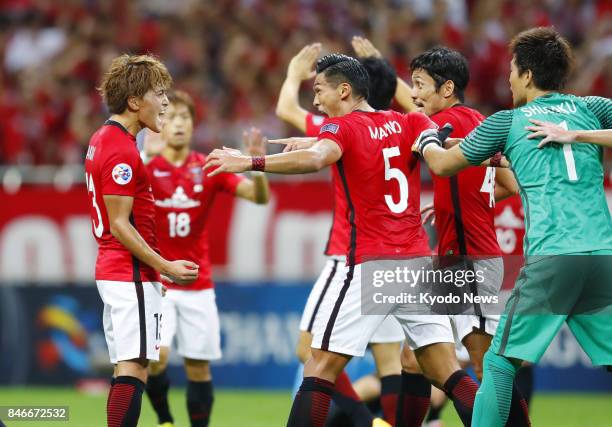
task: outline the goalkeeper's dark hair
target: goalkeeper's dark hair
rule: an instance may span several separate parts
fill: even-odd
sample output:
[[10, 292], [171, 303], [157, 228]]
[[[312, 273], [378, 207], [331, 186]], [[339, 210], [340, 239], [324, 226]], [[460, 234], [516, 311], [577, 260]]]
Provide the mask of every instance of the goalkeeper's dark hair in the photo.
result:
[[364, 66], [355, 58], [341, 54], [329, 54], [317, 60], [316, 69], [317, 74], [323, 73], [327, 81], [336, 85], [343, 83], [351, 84], [353, 96], [358, 97], [368, 98], [369, 92], [368, 88], [369, 84], [369, 80], [368, 73]]
[[454, 85], [454, 94], [459, 101], [464, 102], [464, 92], [469, 82], [469, 70], [467, 58], [457, 51], [443, 46], [439, 46], [430, 49], [414, 58], [411, 62], [410, 67], [413, 72], [419, 69], [424, 70], [435, 82], [436, 92], [447, 81], [452, 81]]
[[534, 84], [538, 89], [555, 91], [563, 88], [568, 79], [574, 64], [574, 58], [569, 42], [564, 38], [552, 27], [537, 27], [522, 32], [513, 38], [510, 44], [510, 51], [514, 58], [519, 75], [523, 75], [526, 71], [531, 70]]
[[369, 94], [367, 99], [370, 106], [378, 110], [385, 110], [389, 109], [397, 87], [397, 75], [395, 70], [391, 64], [385, 59], [373, 57], [359, 58], [359, 60], [366, 70], [369, 77]]

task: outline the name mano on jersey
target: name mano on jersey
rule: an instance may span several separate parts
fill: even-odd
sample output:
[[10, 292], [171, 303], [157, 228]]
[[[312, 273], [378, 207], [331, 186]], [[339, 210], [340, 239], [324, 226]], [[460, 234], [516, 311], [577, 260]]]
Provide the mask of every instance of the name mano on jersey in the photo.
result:
[[372, 139], [380, 140], [389, 136], [393, 134], [400, 134], [402, 131], [401, 125], [396, 121], [385, 122], [383, 126], [374, 127], [368, 126], [369, 131]]

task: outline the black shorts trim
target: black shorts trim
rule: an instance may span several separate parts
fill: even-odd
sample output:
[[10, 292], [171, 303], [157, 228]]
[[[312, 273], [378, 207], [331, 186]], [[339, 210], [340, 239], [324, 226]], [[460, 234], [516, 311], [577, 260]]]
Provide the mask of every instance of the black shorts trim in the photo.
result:
[[307, 328], [307, 332], [311, 333], [315, 319], [321, 304], [328, 289], [336, 273], [339, 260], [334, 260], [333, 266], [327, 278], [324, 286], [315, 306], [312, 314]]
[[321, 350], [329, 351], [329, 344], [333, 330], [333, 328], [343, 301], [352, 281], [354, 273], [354, 265], [349, 265], [349, 269], [342, 288], [334, 306], [326, 327], [323, 337], [322, 341]]
[[[145, 302], [143, 286], [140, 268], [140, 262], [136, 257], [132, 256], [133, 279], [138, 303], [139, 324], [140, 342], [139, 359], [146, 359], [147, 355], [147, 340], [146, 325]], [[133, 215], [130, 215], [130, 223], [135, 227]]]
[[321, 349], [325, 351], [329, 350], [329, 343], [335, 322], [339, 312], [342, 303], [353, 279], [355, 264], [356, 243], [357, 233], [356, 235], [355, 209], [351, 199], [342, 158], [336, 162], [336, 164], [346, 197], [349, 216], [350, 234], [350, 243], [347, 261], [349, 268], [342, 288], [339, 294], [327, 324], [323, 337]]

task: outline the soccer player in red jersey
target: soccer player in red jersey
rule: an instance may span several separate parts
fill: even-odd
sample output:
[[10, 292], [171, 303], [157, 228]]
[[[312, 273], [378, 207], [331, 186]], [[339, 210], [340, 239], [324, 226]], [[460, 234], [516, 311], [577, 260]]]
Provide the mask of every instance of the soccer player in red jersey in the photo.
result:
[[[166, 144], [160, 155], [153, 158], [146, 166], [153, 188], [160, 251], [164, 257], [195, 259], [200, 267], [199, 279], [188, 285], [179, 285], [163, 280], [168, 289], [162, 305], [163, 328], [159, 361], [151, 364], [147, 392], [158, 417], [159, 424], [165, 427], [172, 426], [173, 421], [168, 404], [169, 381], [166, 370], [170, 348], [175, 335], [179, 354], [183, 357], [187, 380], [187, 406], [192, 427], [208, 426], [213, 403], [213, 391], [209, 361], [221, 358], [219, 318], [216, 303], [209, 256], [207, 221], [215, 197], [220, 191], [260, 204], [266, 204], [269, 199], [269, 189], [267, 179], [262, 172], [254, 172], [252, 179], [233, 174], [225, 173], [209, 178], [201, 171], [207, 159], [205, 155], [192, 150], [190, 146], [195, 118], [194, 102], [186, 92], [173, 91], [169, 93], [169, 102], [162, 137]], [[248, 138], [245, 134], [245, 144], [249, 155], [265, 155], [265, 144], [261, 137]]]
[[147, 377], [148, 360], [157, 360], [159, 356], [162, 287], [159, 272], [177, 282], [192, 283], [198, 276], [198, 265], [189, 261], [168, 261], [161, 256], [157, 248], [154, 201], [149, 179], [136, 146], [135, 135], [145, 127], [157, 133], [161, 130], [164, 112], [168, 104], [166, 89], [171, 85], [172, 79], [164, 65], [151, 56], [135, 56], [123, 55], [114, 59], [100, 86], [100, 91], [106, 105], [112, 115], [91, 138], [85, 162], [87, 192], [91, 199], [92, 230], [99, 247], [95, 276], [99, 293], [104, 303], [103, 324], [111, 362], [116, 364], [107, 403], [107, 422], [109, 427], [136, 426], [139, 418], [142, 395]]
[[[437, 126], [421, 113], [402, 114], [392, 111], [376, 111], [367, 103], [368, 87], [367, 72], [356, 59], [334, 53], [317, 61], [314, 104], [322, 109], [328, 116], [320, 131], [317, 144], [308, 149], [262, 157], [247, 157], [225, 150], [215, 150], [209, 157], [206, 168], [217, 168], [212, 175], [227, 171], [263, 170], [275, 173], [296, 174], [316, 171], [333, 164], [333, 174], [345, 193], [348, 207], [347, 213], [350, 226], [350, 237], [347, 253], [348, 270], [345, 279], [331, 283], [328, 292], [335, 297], [321, 308], [313, 329], [312, 358], [306, 363], [304, 380], [295, 399], [287, 426], [323, 426], [336, 378], [351, 357], [362, 355], [372, 334], [388, 314], [392, 314], [402, 324], [408, 344], [413, 348], [425, 350], [436, 341], [425, 333], [433, 324], [442, 329], [451, 328], [447, 316], [428, 316], [428, 323], [424, 325], [419, 314], [405, 314], [401, 310], [407, 305], [396, 301], [381, 305], [381, 312], [362, 314], [362, 291], [368, 303], [372, 287], [377, 286], [369, 275], [378, 272], [367, 269], [381, 265], [381, 261], [402, 259], [406, 270], [422, 272], [430, 268], [430, 247], [420, 217], [419, 161], [407, 151], [414, 140], [422, 145], [430, 141], [439, 144]], [[446, 363], [448, 372], [433, 379], [440, 387], [454, 372], [455, 365]], [[456, 392], [449, 393], [453, 399], [467, 386], [468, 377], [455, 385]], [[427, 365], [424, 358], [421, 365], [426, 372], [439, 372], [439, 367]], [[409, 285], [402, 281], [402, 293], [420, 282], [418, 278]], [[455, 357], [453, 345], [446, 361]]]
[[[432, 174], [434, 189], [433, 209], [438, 240], [438, 256], [440, 261], [450, 261], [454, 265], [460, 264], [469, 270], [481, 271], [486, 281], [486, 286], [491, 287], [494, 294], [500, 294], [504, 269], [501, 251], [497, 242], [494, 220], [494, 202], [518, 193], [518, 187], [510, 169], [490, 167], [471, 167], [452, 177], [442, 177]], [[469, 81], [468, 64], [466, 58], [457, 51], [444, 47], [435, 47], [412, 59], [413, 100], [418, 109], [426, 114], [441, 127], [448, 122], [454, 127], [450, 137], [463, 138], [484, 120], [484, 116], [477, 111], [463, 104], [465, 90]], [[489, 315], [475, 303], [474, 315], [450, 315], [458, 341], [465, 345], [477, 377], [481, 379], [483, 358], [497, 327], [500, 315]], [[404, 396], [414, 408], [413, 412], [420, 411], [423, 417], [427, 411], [425, 406], [431, 390], [427, 380], [406, 347], [403, 352], [404, 364], [410, 367], [403, 375], [407, 382], [412, 384], [412, 391]], [[465, 425], [470, 425], [476, 389], [472, 388], [453, 402]], [[511, 425], [527, 425], [526, 415], [522, 410], [520, 393], [514, 392]], [[430, 346], [429, 357], [443, 358], [446, 354], [436, 349], [448, 345], [441, 342]], [[485, 285], [472, 281], [473, 292]], [[459, 375], [467, 375], [463, 370]], [[462, 378], [454, 378], [456, 383]]]
[[[350, 233], [347, 215], [347, 204], [341, 187], [334, 184], [334, 201], [333, 218], [325, 251], [327, 261], [319, 277], [311, 290], [300, 321], [300, 332], [296, 352], [301, 362], [305, 363], [311, 356], [312, 331], [318, 311], [324, 302], [328, 289], [334, 278], [338, 279], [346, 276], [345, 255]], [[370, 346], [376, 365], [376, 369], [381, 382], [381, 404], [385, 420], [395, 425], [398, 395], [401, 385], [400, 348], [404, 335], [399, 323], [392, 317], [388, 317], [375, 332], [370, 341]], [[276, 111], [279, 117], [303, 131], [309, 136], [317, 136], [325, 116], [311, 114], [299, 105], [299, 91], [301, 82], [313, 77], [315, 63], [321, 48], [321, 44], [315, 43], [304, 47], [289, 63], [286, 79], [282, 86]], [[378, 54], [361, 50], [355, 37], [353, 42], [356, 52], [363, 54], [359, 60], [369, 74], [369, 90], [368, 103], [375, 109], [388, 110], [396, 90], [397, 78], [394, 68]], [[336, 392], [333, 397], [334, 402], [349, 415], [355, 426], [371, 426], [376, 420], [354, 390], [346, 373], [342, 371], [336, 380]], [[315, 140], [309, 143], [303, 142], [302, 147], [310, 147]], [[300, 147], [288, 146], [286, 152]]]

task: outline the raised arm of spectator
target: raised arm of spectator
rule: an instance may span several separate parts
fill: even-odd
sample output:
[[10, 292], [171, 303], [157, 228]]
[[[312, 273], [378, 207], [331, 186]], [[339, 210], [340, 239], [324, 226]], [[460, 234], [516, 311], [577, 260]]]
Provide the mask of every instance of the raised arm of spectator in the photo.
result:
[[276, 114], [279, 118], [295, 127], [303, 132], [306, 130], [306, 117], [308, 113], [299, 103], [299, 92], [302, 81], [310, 79], [315, 76], [314, 65], [321, 51], [321, 43], [314, 43], [304, 47], [300, 52], [291, 59], [287, 71], [287, 75], [280, 92], [278, 102], [276, 108]]

